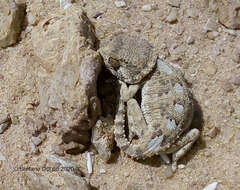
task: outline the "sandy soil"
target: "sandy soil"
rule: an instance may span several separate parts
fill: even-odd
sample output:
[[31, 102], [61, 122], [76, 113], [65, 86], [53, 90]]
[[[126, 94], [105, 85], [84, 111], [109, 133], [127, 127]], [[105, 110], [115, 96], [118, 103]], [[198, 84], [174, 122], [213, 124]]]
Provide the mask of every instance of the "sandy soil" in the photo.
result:
[[[138, 162], [131, 159], [116, 148], [114, 152], [114, 159], [108, 164], [104, 163], [96, 154], [93, 158], [94, 162], [94, 170], [92, 175], [86, 177], [90, 184], [100, 190], [119, 189], [145, 189], [184, 190], [188, 189], [195, 190], [203, 189], [207, 185], [215, 181], [219, 182], [217, 190], [240, 190], [240, 109], [239, 105], [240, 99], [240, 47], [239, 43], [240, 37], [239, 32], [232, 30], [227, 30], [218, 23], [207, 25], [210, 18], [216, 19], [216, 1], [187, 0], [181, 0], [179, 8], [173, 7], [165, 1], [149, 0], [134, 1], [126, 0], [126, 8], [117, 8], [112, 0], [104, 0], [100, 1], [92, 0], [84, 1], [76, 1], [77, 4], [81, 4], [91, 20], [95, 24], [97, 36], [102, 44], [107, 43], [107, 38], [120, 31], [140, 36], [146, 39], [156, 47], [159, 55], [164, 57], [168, 61], [177, 64], [183, 68], [187, 80], [191, 86], [195, 101], [195, 114], [193, 126], [201, 129], [201, 137], [196, 143], [193, 148], [179, 163], [185, 165], [184, 169], [180, 169], [170, 178], [166, 178], [165, 171], [166, 167], [158, 156]], [[32, 49], [30, 32], [23, 31], [21, 40], [15, 46], [0, 50], [0, 76], [1, 80], [0, 87], [0, 113], [10, 113], [13, 120], [11, 127], [0, 136], [0, 155], [6, 158], [0, 160], [0, 189], [24, 189], [24, 183], [23, 172], [16, 172], [11, 169], [18, 166], [42, 167], [50, 165], [44, 156], [49, 150], [52, 142], [57, 138], [51, 131], [41, 146], [39, 155], [33, 155], [29, 153], [30, 136], [23, 119], [27, 109], [29, 98], [33, 102], [37, 98], [34, 83], [35, 60], [31, 57]], [[45, 12], [39, 17], [40, 21], [52, 8], [60, 5], [55, 1], [33, 1], [29, 0], [26, 4], [30, 7], [36, 7], [43, 2], [44, 6], [34, 10]], [[76, 156], [65, 156], [77, 163], [82, 169], [87, 174], [86, 159], [86, 153]], [[42, 172], [53, 184], [62, 185], [57, 180], [57, 174], [53, 172]], [[169, 23], [167, 17], [173, 9], [179, 13], [174, 23]], [[152, 10], [147, 12], [142, 10], [142, 6], [152, 4]], [[226, 4], [226, 1], [219, 1], [219, 6]], [[99, 169], [104, 169], [106, 173], [101, 173]], [[96, 15], [102, 15], [95, 19]], [[208, 26], [210, 31], [206, 32]]]

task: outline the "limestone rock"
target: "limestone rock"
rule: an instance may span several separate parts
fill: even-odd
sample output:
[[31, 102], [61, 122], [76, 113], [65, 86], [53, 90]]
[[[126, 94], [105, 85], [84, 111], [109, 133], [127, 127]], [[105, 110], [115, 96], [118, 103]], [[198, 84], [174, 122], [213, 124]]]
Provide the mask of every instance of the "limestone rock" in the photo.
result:
[[24, 18], [24, 14], [25, 6], [24, 4], [16, 4], [15, 1], [11, 0], [0, 0], [0, 47], [4, 48], [9, 46], [15, 44], [18, 39], [21, 28], [21, 25]]
[[[100, 102], [98, 98], [97, 99], [96, 84], [97, 78], [101, 68], [100, 59], [99, 55], [94, 51], [88, 50], [85, 57], [81, 62], [75, 61], [71, 63], [72, 59], [78, 59], [78, 54], [71, 51], [68, 55], [75, 58], [69, 58], [71, 61], [64, 65], [60, 65], [58, 69], [51, 75], [49, 79], [42, 80], [39, 84], [40, 104], [38, 108], [38, 111], [45, 121], [47, 126], [51, 127], [53, 123], [55, 129], [62, 137], [63, 143], [67, 143], [74, 142], [79, 143], [85, 146], [89, 145], [90, 141], [90, 130], [95, 123], [97, 118], [101, 114]], [[84, 147], [80, 148], [84, 150]]]
[[95, 123], [97, 118], [101, 112], [100, 102], [97, 96], [96, 82], [101, 69], [101, 57], [95, 50], [97, 43], [94, 27], [83, 10], [74, 4], [66, 10], [60, 8], [56, 11], [50, 12], [48, 17], [39, 23], [32, 32], [32, 42], [35, 55], [41, 59], [40, 63], [45, 72], [40, 74], [37, 86], [39, 94], [40, 103], [36, 111], [39, 118], [35, 119], [37, 121], [41, 120], [48, 129], [53, 130], [62, 138], [62, 147], [66, 153], [70, 153], [74, 154], [82, 152], [90, 143], [90, 132], [92, 127]]
[[[72, 6], [65, 10], [59, 8], [58, 12], [50, 13], [49, 12], [49, 16], [40, 22], [33, 30], [31, 36], [35, 54], [43, 60], [43, 67], [48, 71], [53, 71], [56, 65], [67, 62], [66, 57], [73, 49], [72, 47], [77, 48], [74, 53], [82, 54], [80, 53], [87, 49], [94, 49], [97, 44], [97, 40], [95, 36], [95, 29], [85, 13], [80, 7], [76, 6]], [[64, 48], [67, 44], [68, 47]], [[76, 56], [79, 58], [82, 56]], [[77, 61], [76, 59], [72, 61]]]
[[219, 8], [218, 14], [219, 22], [225, 26], [226, 27], [232, 29], [240, 29], [240, 17], [239, 15], [240, 3], [232, 2], [229, 5], [221, 6]]

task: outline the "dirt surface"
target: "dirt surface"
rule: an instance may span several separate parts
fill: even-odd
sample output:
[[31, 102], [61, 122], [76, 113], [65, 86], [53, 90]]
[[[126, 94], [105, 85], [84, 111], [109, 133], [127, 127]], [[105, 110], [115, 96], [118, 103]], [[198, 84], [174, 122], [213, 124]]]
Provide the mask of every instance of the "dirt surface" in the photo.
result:
[[[104, 0], [100, 1], [92, 0], [76, 1], [74, 2], [83, 8], [96, 28], [97, 37], [100, 41], [100, 47], [108, 42], [108, 38], [117, 33], [124, 32], [129, 34], [138, 35], [153, 44], [161, 57], [182, 67], [185, 73], [185, 77], [191, 86], [195, 101], [195, 114], [192, 126], [201, 129], [201, 137], [195, 144], [192, 150], [178, 163], [186, 167], [178, 170], [172, 177], [168, 178], [166, 166], [158, 156], [142, 161], [134, 161], [116, 148], [113, 152], [113, 158], [109, 164], [102, 161], [97, 154], [93, 156], [93, 174], [87, 175], [86, 153], [72, 156], [66, 154], [65, 158], [76, 162], [81, 169], [86, 175], [85, 179], [93, 186], [101, 190], [117, 189], [140, 190], [145, 189], [184, 190], [188, 189], [195, 190], [201, 190], [207, 185], [215, 181], [219, 182], [217, 190], [240, 190], [240, 106], [240, 47], [239, 43], [240, 37], [239, 31], [226, 28], [217, 22], [218, 15], [216, 7], [228, 6], [228, 1], [198, 0], [165, 1], [149, 0], [134, 1], [126, 0], [126, 7], [118, 8], [113, 0]], [[59, 138], [56, 133], [49, 131], [46, 138], [39, 147], [40, 154], [30, 154], [31, 135], [28, 131], [28, 127], [25, 123], [25, 115], [31, 113], [31, 109], [38, 100], [38, 92], [36, 87], [37, 73], [40, 72], [39, 61], [34, 54], [31, 36], [33, 29], [47, 16], [49, 12], [59, 7], [59, 2], [54, 0], [47, 1], [43, 0], [27, 0], [26, 18], [29, 19], [25, 23], [21, 33], [21, 38], [16, 45], [0, 50], [0, 113], [10, 113], [12, 125], [0, 136], [0, 189], [26, 189], [25, 171], [16, 171], [16, 167], [40, 168], [53, 165], [45, 158], [51, 149], [51, 145]], [[59, 172], [42, 171], [36, 172], [46, 177], [50, 183], [64, 190], [64, 183], [59, 178]]]

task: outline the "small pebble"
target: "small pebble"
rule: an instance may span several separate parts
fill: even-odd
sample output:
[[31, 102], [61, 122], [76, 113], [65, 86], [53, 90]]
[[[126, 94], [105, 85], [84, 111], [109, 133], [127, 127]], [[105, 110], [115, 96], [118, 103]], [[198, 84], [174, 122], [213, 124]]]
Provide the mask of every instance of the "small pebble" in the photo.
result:
[[207, 37], [212, 40], [213, 40], [220, 34], [216, 31], [212, 31], [207, 33]]
[[42, 143], [42, 139], [38, 137], [32, 137], [31, 139], [34, 145], [38, 146], [39, 145]]
[[116, 7], [119, 8], [127, 7], [126, 6], [126, 2], [124, 1], [116, 1], [114, 2]]
[[100, 172], [101, 174], [105, 174], [106, 173], [105, 169], [101, 168], [100, 167]]
[[60, 0], [60, 7], [64, 9], [65, 10], [72, 6], [72, 4], [71, 0]]
[[33, 154], [38, 154], [39, 153], [39, 149], [35, 146], [37, 145], [34, 145], [32, 142], [30, 145], [30, 152]]
[[2, 161], [6, 160], [5, 156], [0, 152], [0, 161]]
[[214, 127], [211, 129], [210, 130], [207, 134], [209, 137], [213, 138], [217, 136], [217, 134], [221, 131], [216, 127]]
[[216, 66], [213, 64], [209, 64], [207, 65], [206, 65], [205, 69], [205, 73], [209, 74], [207, 75], [212, 75], [216, 74], [217, 70]]
[[232, 127], [229, 127], [225, 128], [221, 130], [221, 134], [222, 140], [224, 144], [229, 144], [233, 139], [235, 135], [235, 132], [233, 128]]
[[171, 178], [172, 177], [174, 173], [173, 174], [172, 167], [171, 166], [167, 166], [164, 170], [164, 174], [166, 178]]
[[186, 40], [186, 42], [188, 45], [193, 44], [195, 40], [193, 36], [188, 36]]
[[143, 5], [142, 7], [142, 11], [148, 12], [152, 11], [152, 5], [150, 4], [146, 4], [148, 5]]
[[204, 190], [216, 190], [218, 183], [219, 182], [214, 182], [210, 184], [203, 189]]
[[233, 91], [233, 87], [231, 83], [228, 81], [226, 81], [222, 83], [222, 87], [225, 92], [229, 92]]
[[173, 29], [173, 31], [177, 33], [178, 35], [182, 35], [185, 30], [184, 26], [183, 25], [179, 23], [179, 24], [176, 25]]
[[205, 150], [207, 151], [203, 154], [207, 157], [210, 157], [212, 154], [213, 153], [209, 150]]
[[183, 164], [179, 164], [178, 167], [180, 169], [184, 169], [185, 167], [185, 165]]
[[236, 50], [232, 52], [231, 56], [232, 60], [236, 63], [239, 63], [240, 61], [240, 52]]
[[177, 21], [178, 11], [176, 9], [172, 9], [167, 18], [166, 19], [167, 22], [171, 23], [175, 23]]
[[28, 24], [32, 25], [36, 25], [37, 20], [35, 16], [31, 13], [31, 12], [27, 14], [27, 18]]
[[233, 77], [232, 78], [232, 83], [237, 86], [239, 86], [240, 84], [240, 76], [235, 76]]
[[210, 17], [212, 18], [209, 18], [206, 24], [203, 28], [205, 31], [205, 32], [212, 31], [217, 31], [218, 29], [218, 24], [215, 17]]
[[124, 172], [124, 176], [127, 177], [130, 175], [128, 172]]
[[190, 8], [186, 10], [186, 16], [189, 18], [197, 18], [199, 14], [198, 10], [195, 8]]
[[180, 0], [168, 0], [167, 2], [170, 6], [179, 8], [180, 6]]

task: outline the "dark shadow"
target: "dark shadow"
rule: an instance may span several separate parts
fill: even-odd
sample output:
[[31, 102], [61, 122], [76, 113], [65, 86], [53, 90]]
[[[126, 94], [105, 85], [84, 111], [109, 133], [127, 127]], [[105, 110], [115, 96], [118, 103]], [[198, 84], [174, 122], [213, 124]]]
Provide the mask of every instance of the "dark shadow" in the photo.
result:
[[99, 190], [99, 188], [92, 186], [90, 186], [90, 189], [93, 190]]
[[116, 111], [118, 103], [118, 101], [120, 90], [119, 84], [117, 78], [112, 75], [104, 66], [98, 78], [97, 83], [97, 93], [99, 98], [101, 102], [102, 110], [102, 116], [105, 117], [109, 114], [113, 116], [114, 119], [115, 117]]
[[112, 151], [111, 157], [107, 163], [109, 164], [113, 164], [116, 163], [120, 155], [120, 151], [122, 151], [116, 146], [114, 146], [114, 149]]
[[[106, 117], [110, 116], [109, 115], [114, 119], [117, 112], [117, 108], [119, 100], [120, 88], [120, 86], [117, 78], [110, 73], [105, 67], [102, 67], [102, 71], [99, 75], [97, 82], [97, 94], [101, 102], [101, 106], [102, 112], [101, 116]], [[118, 158], [120, 154], [120, 150], [115, 144], [114, 146], [110, 160], [108, 162], [109, 164], [114, 163], [116, 163]]]
[[194, 114], [192, 122], [190, 128], [196, 128], [200, 130], [201, 131], [203, 130], [204, 122], [203, 117], [203, 113], [201, 108], [197, 101], [194, 98], [193, 102], [194, 110]]
[[190, 128], [195, 128], [199, 129], [200, 133], [200, 137], [199, 138], [195, 143], [191, 149], [189, 151], [179, 162], [185, 164], [190, 160], [194, 159], [194, 156], [201, 150], [206, 148], [206, 143], [204, 139], [202, 137], [201, 133], [203, 130], [204, 122], [203, 117], [203, 113], [201, 108], [197, 101], [194, 98], [193, 104], [194, 102], [194, 115], [192, 123]]
[[149, 158], [147, 158], [143, 160], [144, 159], [139, 160], [135, 160], [135, 161], [144, 165], [147, 165], [153, 167], [160, 167], [163, 163], [163, 162], [160, 157], [161, 156], [155, 155], [157, 156], [153, 156]]

